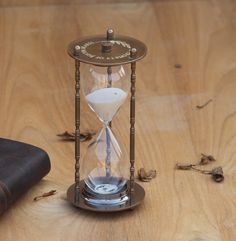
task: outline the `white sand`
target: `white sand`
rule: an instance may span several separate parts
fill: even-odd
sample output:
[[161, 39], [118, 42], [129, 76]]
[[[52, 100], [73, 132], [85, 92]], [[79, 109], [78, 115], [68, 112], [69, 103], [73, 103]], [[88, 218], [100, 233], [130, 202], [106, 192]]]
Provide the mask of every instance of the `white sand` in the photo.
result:
[[124, 102], [127, 96], [127, 92], [126, 94], [122, 89], [116, 88], [102, 88], [104, 89], [99, 89], [87, 95], [86, 98], [90, 106], [104, 122], [111, 121], [113, 117], [118, 110], [119, 108]]

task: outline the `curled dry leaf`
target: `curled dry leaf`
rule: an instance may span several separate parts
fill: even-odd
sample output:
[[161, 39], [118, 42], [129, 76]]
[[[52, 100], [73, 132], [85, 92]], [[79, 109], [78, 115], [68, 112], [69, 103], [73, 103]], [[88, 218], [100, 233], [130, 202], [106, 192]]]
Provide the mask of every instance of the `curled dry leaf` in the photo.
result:
[[191, 168], [196, 165], [191, 164], [183, 164], [177, 163], [175, 167], [175, 169], [182, 170], [188, 170], [193, 169]]
[[203, 174], [210, 175], [211, 175], [212, 179], [216, 182], [222, 182], [224, 179], [223, 170], [221, 166], [211, 169], [213, 170], [207, 170], [199, 169], [198, 167], [200, 166], [210, 164], [208, 163], [213, 162], [217, 160], [211, 155], [206, 155], [202, 153], [201, 156], [202, 156], [199, 163], [197, 164], [181, 164], [177, 163], [175, 167], [175, 169], [180, 170], [190, 170], [199, 172]]
[[[63, 141], [75, 141], [75, 133], [66, 131], [65, 132], [57, 135], [57, 136], [61, 137]], [[81, 142], [88, 141], [92, 139], [92, 135], [93, 136], [97, 133], [94, 131], [89, 131], [81, 133], [80, 134], [80, 140]]]
[[209, 159], [208, 158], [203, 156], [204, 157], [201, 157], [199, 164], [200, 165], [205, 165], [209, 163]]
[[211, 155], [206, 155], [202, 153], [201, 155], [202, 155], [201, 159], [200, 160], [199, 165], [205, 165], [213, 161], [216, 161], [214, 157]]
[[33, 200], [33, 201], [37, 201], [45, 197], [46, 197], [56, 194], [56, 190], [51, 190], [51, 191], [41, 194], [43, 195], [36, 196]]
[[156, 177], [156, 170], [151, 170], [147, 172], [146, 171], [144, 168], [140, 168], [138, 171], [138, 176], [139, 180], [145, 182], [149, 182], [154, 178]]
[[216, 159], [211, 155], [209, 155], [207, 156], [209, 161], [216, 161]]
[[211, 102], [214, 100], [210, 99], [208, 101], [201, 105], [197, 105], [196, 108], [201, 109], [205, 107]]
[[222, 167], [218, 166], [220, 167], [213, 168], [211, 172], [211, 175], [214, 181], [217, 182], [222, 182], [224, 179], [223, 171]]
[[71, 133], [67, 131], [64, 132], [60, 134], [57, 134], [57, 136], [61, 137], [63, 140], [72, 141], [76, 140], [75, 139], [75, 133]]
[[81, 133], [80, 136], [80, 141], [82, 142], [91, 140], [92, 138], [96, 133], [97, 132], [83, 132], [85, 133]]
[[182, 68], [182, 65], [180, 64], [175, 64], [174, 67], [177, 68]]

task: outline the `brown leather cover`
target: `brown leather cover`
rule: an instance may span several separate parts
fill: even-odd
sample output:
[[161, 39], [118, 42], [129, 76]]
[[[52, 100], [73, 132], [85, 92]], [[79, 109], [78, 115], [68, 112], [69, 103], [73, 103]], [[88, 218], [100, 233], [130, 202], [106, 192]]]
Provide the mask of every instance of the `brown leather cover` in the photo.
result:
[[18, 198], [24, 193], [31, 187], [44, 177], [50, 170], [50, 160], [48, 155], [46, 152], [39, 148], [31, 145], [16, 141], [0, 138], [0, 215]]

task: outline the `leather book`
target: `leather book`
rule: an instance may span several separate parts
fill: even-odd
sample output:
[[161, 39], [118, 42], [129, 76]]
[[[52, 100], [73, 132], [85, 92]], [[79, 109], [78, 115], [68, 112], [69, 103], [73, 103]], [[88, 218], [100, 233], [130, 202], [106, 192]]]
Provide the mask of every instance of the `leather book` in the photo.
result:
[[24, 143], [16, 141], [0, 138], [0, 215], [15, 201], [31, 187], [49, 173], [51, 165], [50, 164], [50, 160], [48, 154], [43, 150], [37, 147]]

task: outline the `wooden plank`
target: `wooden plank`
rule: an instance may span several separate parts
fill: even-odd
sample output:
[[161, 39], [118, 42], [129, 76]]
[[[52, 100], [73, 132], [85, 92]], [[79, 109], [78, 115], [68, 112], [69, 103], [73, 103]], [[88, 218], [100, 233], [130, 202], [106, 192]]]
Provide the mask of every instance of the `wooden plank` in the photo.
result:
[[[236, 62], [235, 1], [164, 1], [136, 3], [105, 4], [74, 4], [49, 6], [5, 7], [0, 8], [0, 136], [23, 141], [42, 147], [49, 153], [52, 163], [52, 172], [41, 183], [33, 188], [6, 213], [0, 219], [0, 240], [39, 241], [75, 240], [144, 241], [188, 241], [236, 241], [236, 194], [235, 189], [236, 179], [235, 152], [236, 140]], [[140, 183], [146, 190], [145, 202], [135, 211], [116, 214], [97, 214], [76, 210], [65, 200], [65, 192], [74, 179], [74, 148], [73, 143], [60, 142], [55, 134], [74, 128], [74, 63], [66, 53], [67, 44], [72, 40], [82, 36], [102, 33], [111, 25], [117, 33], [133, 36], [145, 42], [149, 50], [147, 57], [137, 65], [136, 98], [136, 168], [157, 169], [157, 177], [151, 183]], [[178, 172], [174, 170], [175, 162], [197, 162], [201, 152], [215, 155], [217, 162], [209, 166], [221, 165], [225, 173], [225, 182], [217, 184], [213, 182], [210, 177], [193, 172]], [[129, 103], [127, 102], [113, 121], [113, 130], [125, 145], [129, 147]], [[102, 126], [81, 98], [81, 131], [88, 129], [98, 130]], [[59, 194], [36, 202], [31, 201], [36, 195], [56, 188]], [[196, 107], [209, 99], [214, 100], [201, 110]], [[82, 157], [85, 152], [87, 143], [82, 143], [81, 148]], [[175, 68], [176, 63], [182, 68]]]

